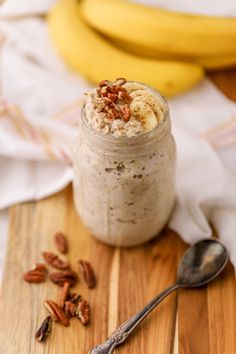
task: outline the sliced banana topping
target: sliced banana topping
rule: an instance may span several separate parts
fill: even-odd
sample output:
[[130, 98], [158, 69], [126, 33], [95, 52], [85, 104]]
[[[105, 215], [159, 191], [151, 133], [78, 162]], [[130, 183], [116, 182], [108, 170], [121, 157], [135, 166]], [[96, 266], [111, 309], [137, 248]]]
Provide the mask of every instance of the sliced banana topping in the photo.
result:
[[157, 120], [156, 116], [151, 107], [147, 102], [141, 101], [135, 102], [135, 100], [133, 100], [130, 106], [131, 114], [136, 120], [140, 121], [145, 131], [148, 131], [156, 127], [158, 123]]
[[129, 82], [124, 85], [132, 99], [133, 99], [130, 105], [131, 114], [136, 119], [141, 122], [143, 126], [145, 131], [149, 131], [162, 122], [164, 114], [164, 110], [165, 108], [162, 102], [159, 101], [157, 95], [153, 92], [147, 86], [137, 83], [131, 83]]
[[159, 123], [162, 121], [163, 117], [164, 106], [158, 101], [157, 97], [154, 97], [153, 93], [151, 91], [145, 90], [138, 90], [133, 92], [129, 95], [133, 98], [133, 101], [138, 102], [146, 102], [152, 109], [156, 116], [157, 122]]
[[143, 84], [132, 82], [126, 82], [123, 86], [128, 92], [129, 94], [134, 91], [139, 90], [146, 90], [147, 88], [148, 87]]

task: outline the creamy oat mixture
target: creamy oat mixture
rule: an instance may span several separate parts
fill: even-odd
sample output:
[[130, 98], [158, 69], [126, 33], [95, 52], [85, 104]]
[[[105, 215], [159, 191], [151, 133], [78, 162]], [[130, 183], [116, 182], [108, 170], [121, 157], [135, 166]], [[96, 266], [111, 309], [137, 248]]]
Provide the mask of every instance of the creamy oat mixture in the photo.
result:
[[105, 134], [110, 134], [116, 136], [125, 136], [129, 137], [136, 136], [149, 131], [158, 125], [163, 122], [164, 117], [165, 105], [159, 99], [154, 90], [143, 84], [132, 82], [127, 82], [122, 78], [112, 82], [107, 80], [102, 81], [99, 85], [99, 87], [92, 90], [86, 94], [86, 99], [85, 108], [88, 121], [95, 129]]

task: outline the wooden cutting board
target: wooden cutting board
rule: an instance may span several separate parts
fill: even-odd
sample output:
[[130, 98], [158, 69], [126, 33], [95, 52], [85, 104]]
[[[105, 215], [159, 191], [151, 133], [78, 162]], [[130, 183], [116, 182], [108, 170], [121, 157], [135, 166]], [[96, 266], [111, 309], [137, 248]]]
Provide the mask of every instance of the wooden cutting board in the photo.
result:
[[[169, 230], [164, 230], [160, 236], [143, 246], [130, 249], [118, 249], [107, 246], [91, 237], [83, 226], [74, 209], [71, 185], [61, 192], [42, 201], [23, 204], [10, 208], [10, 226], [7, 253], [2, 287], [0, 307], [0, 354], [85, 354], [93, 345], [103, 342], [116, 327], [141, 308], [157, 294], [176, 280], [176, 271], [178, 262], [186, 247], [177, 235]], [[116, 353], [135, 354], [236, 354], [236, 300], [234, 268], [229, 264], [221, 276], [206, 287], [194, 290], [182, 290], [169, 296], [149, 316], [126, 343], [115, 351]], [[36, 262], [41, 260], [41, 251], [54, 250], [53, 237], [56, 231], [63, 231], [68, 235], [70, 249], [68, 257], [74, 269], [77, 270], [77, 259], [85, 259], [90, 261], [96, 272], [98, 283], [95, 289], [89, 291], [81, 280], [75, 289], [90, 302], [92, 310], [91, 324], [85, 329], [77, 319], [73, 319], [68, 329], [55, 323], [52, 332], [46, 343], [42, 344], [35, 341], [34, 334], [47, 313], [42, 303], [45, 299], [58, 299], [59, 288], [49, 281], [42, 284], [27, 284], [22, 279], [22, 274]], [[228, 76], [232, 78], [227, 80], [227, 75], [213, 77], [227, 91], [234, 73]], [[236, 93], [229, 90], [231, 97]]]
[[[105, 340], [108, 334], [135, 312], [140, 309], [157, 294], [175, 281], [177, 264], [186, 246], [175, 233], [165, 229], [161, 236], [141, 247], [120, 250], [105, 245], [91, 237], [81, 223], [73, 207], [72, 190], [70, 186], [63, 191], [51, 197], [36, 203], [27, 203], [11, 208], [9, 238], [2, 289], [0, 316], [0, 353], [5, 354], [85, 354], [90, 347]], [[144, 322], [126, 344], [117, 349], [116, 353], [149, 354], [236, 354], [236, 300], [233, 268], [230, 264], [218, 280], [201, 289], [193, 290], [183, 290], [168, 297]], [[42, 344], [35, 341], [34, 334], [47, 313], [42, 303], [44, 299], [58, 299], [59, 288], [48, 280], [46, 283], [33, 285], [23, 282], [22, 275], [34, 263], [41, 260], [41, 251], [54, 250], [53, 234], [61, 229], [68, 235], [70, 249], [68, 257], [74, 269], [78, 270], [76, 262], [78, 258], [89, 260], [95, 269], [98, 280], [97, 288], [88, 291], [82, 280], [75, 289], [91, 303], [92, 313], [91, 324], [85, 329], [76, 318], [72, 320], [70, 327], [66, 328], [56, 324], [46, 343]]]

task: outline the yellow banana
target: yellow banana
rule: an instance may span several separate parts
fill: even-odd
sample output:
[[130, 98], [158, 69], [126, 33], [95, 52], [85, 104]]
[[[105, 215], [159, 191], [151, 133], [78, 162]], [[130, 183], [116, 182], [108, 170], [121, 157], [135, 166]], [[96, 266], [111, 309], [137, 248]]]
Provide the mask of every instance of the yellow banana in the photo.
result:
[[90, 25], [98, 30], [109, 38], [117, 39], [132, 44], [139, 45], [146, 49], [158, 54], [161, 53], [168, 54], [181, 55], [185, 57], [209, 57], [217, 55], [225, 56], [236, 53], [236, 19], [184, 14], [164, 10], [130, 2], [126, 0], [84, 0], [82, 6], [83, 16]]
[[211, 70], [222, 69], [231, 68], [235, 66], [236, 64], [236, 53], [231, 55], [225, 56], [220, 56], [204, 58], [198, 58], [194, 61], [197, 63], [201, 65], [205, 68], [210, 71]]
[[118, 40], [112, 40], [113, 45], [115, 45], [122, 50], [134, 55], [151, 59], [166, 60], [188, 61], [191, 62], [196, 63], [200, 65], [209, 71], [212, 70], [230, 68], [236, 66], [236, 53], [230, 54], [223, 56], [221, 55], [205, 57], [187, 57], [187, 58], [182, 55], [176, 55], [168, 53], [163, 53], [151, 50], [150, 48], [148, 49], [140, 45], [136, 45], [128, 43], [124, 41]]
[[200, 66], [188, 63], [161, 61], [139, 58], [129, 54], [125, 53], [113, 46], [102, 37], [91, 29], [82, 19], [81, 8], [76, 0], [60, 0], [52, 10], [48, 18], [49, 29], [53, 41], [58, 50], [70, 67], [83, 75], [92, 82], [96, 83], [105, 78], [114, 79], [117, 77], [125, 77], [130, 80], [144, 82], [156, 88], [163, 94], [169, 97], [178, 94], [187, 90], [202, 79], [203, 75], [203, 71]]

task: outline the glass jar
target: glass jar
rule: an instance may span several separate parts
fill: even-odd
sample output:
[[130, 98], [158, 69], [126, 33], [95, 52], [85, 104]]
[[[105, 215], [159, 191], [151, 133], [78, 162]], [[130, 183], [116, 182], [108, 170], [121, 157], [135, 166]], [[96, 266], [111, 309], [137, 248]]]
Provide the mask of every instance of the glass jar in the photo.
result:
[[80, 123], [79, 135], [75, 145], [73, 161], [74, 169], [74, 199], [77, 210], [83, 222], [91, 233], [97, 238], [111, 245], [122, 246], [134, 246], [145, 242], [156, 236], [165, 225], [170, 215], [175, 199], [175, 170], [176, 152], [174, 139], [171, 133], [171, 126], [168, 108], [162, 97], [158, 94], [159, 99], [166, 105], [165, 117], [162, 123], [150, 131], [141, 135], [133, 137], [117, 137], [101, 133], [88, 124], [85, 114], [85, 109], [83, 108]]

